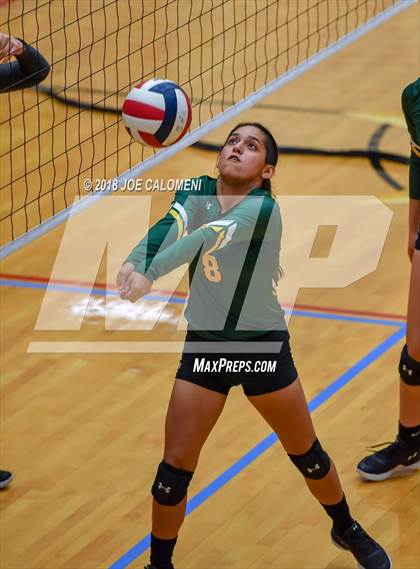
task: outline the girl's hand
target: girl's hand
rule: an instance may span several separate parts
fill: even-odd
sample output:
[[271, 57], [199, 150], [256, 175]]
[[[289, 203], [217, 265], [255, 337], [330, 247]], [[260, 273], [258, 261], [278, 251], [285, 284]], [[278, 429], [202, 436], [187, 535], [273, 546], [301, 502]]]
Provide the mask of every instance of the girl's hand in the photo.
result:
[[21, 41], [14, 37], [0, 32], [0, 63], [8, 63], [12, 56], [21, 55], [24, 50], [24, 46]]
[[117, 276], [117, 284], [121, 299], [126, 300], [130, 300], [131, 302], [135, 302], [140, 298], [146, 295], [150, 292], [152, 284], [148, 279], [141, 274], [134, 271], [134, 265], [131, 263], [125, 263], [121, 268]]

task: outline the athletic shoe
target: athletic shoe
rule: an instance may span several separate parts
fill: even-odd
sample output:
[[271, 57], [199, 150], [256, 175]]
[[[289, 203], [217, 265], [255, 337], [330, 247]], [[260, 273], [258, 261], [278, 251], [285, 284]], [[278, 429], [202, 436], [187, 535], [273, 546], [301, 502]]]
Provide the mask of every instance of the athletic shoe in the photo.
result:
[[9, 485], [13, 478], [13, 474], [10, 472], [2, 470], [0, 470], [0, 488], [4, 488]]
[[[148, 565], [143, 568], [145, 569], [159, 569], [154, 565], [148, 564]], [[168, 569], [174, 569], [174, 565], [173, 567], [172, 563]]]
[[397, 471], [410, 471], [420, 468], [420, 450], [410, 450], [406, 442], [399, 437], [397, 437], [396, 441], [392, 443], [384, 443], [370, 448], [377, 448], [386, 444], [387, 446], [381, 450], [375, 452], [369, 456], [365, 457], [357, 466], [357, 470], [360, 476], [367, 480], [378, 481], [384, 480], [390, 477]]
[[339, 548], [350, 551], [354, 556], [358, 562], [359, 569], [392, 569], [392, 563], [390, 558], [380, 545], [369, 536], [357, 522], [354, 522], [352, 526], [345, 531], [341, 536], [332, 528], [331, 533], [332, 543]]

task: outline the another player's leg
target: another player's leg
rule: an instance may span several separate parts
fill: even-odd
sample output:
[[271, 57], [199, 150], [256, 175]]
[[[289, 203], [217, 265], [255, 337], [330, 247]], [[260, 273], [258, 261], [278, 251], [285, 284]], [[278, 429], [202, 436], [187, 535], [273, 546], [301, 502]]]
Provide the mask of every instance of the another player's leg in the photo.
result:
[[358, 464], [357, 469], [360, 475], [367, 480], [380, 481], [388, 478], [395, 473], [403, 471], [411, 471], [420, 468], [420, 233], [412, 261], [409, 298], [407, 316], [407, 342], [402, 351], [399, 367], [400, 377], [400, 417], [398, 435], [395, 442], [376, 452], [366, 457]]
[[164, 458], [160, 465], [152, 488], [153, 502], [151, 554], [151, 563], [147, 569], [173, 569], [172, 556], [179, 530], [184, 520], [187, 498], [187, 489], [197, 464], [200, 452], [224, 406], [227, 395], [213, 391], [183, 380], [177, 379], [174, 384], [165, 424], [165, 443]]
[[378, 543], [374, 541], [352, 517], [334, 465], [316, 437], [305, 396], [299, 378], [289, 386], [271, 393], [248, 397], [250, 401], [277, 434], [291, 460], [303, 475], [310, 491], [318, 500], [334, 523], [331, 534], [334, 545], [350, 551], [356, 558], [361, 568], [368, 569], [391, 569], [391, 562], [387, 554]]

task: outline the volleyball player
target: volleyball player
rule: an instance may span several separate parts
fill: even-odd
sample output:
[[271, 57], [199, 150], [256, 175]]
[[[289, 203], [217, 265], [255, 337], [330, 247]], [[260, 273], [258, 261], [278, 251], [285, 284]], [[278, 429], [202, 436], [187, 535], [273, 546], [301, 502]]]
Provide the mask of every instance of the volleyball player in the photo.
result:
[[[331, 536], [335, 545], [350, 551], [364, 569], [389, 569], [392, 563], [385, 551], [368, 535], [351, 515], [334, 465], [316, 437], [303, 390], [293, 361], [283, 312], [273, 288], [278, 279], [281, 220], [278, 205], [271, 195], [271, 182], [277, 161], [277, 144], [268, 130], [256, 123], [239, 124], [229, 135], [218, 159], [218, 180], [206, 176], [200, 177], [201, 187], [194, 195], [185, 189], [178, 191], [167, 215], [151, 228], [146, 236], [132, 252], [118, 273], [117, 280], [121, 298], [134, 302], [149, 292], [154, 280], [186, 262], [190, 263], [190, 294], [186, 311], [188, 326], [184, 350], [174, 384], [166, 419], [164, 456], [152, 487], [153, 503], [150, 565], [144, 569], [173, 569], [172, 557], [179, 530], [184, 520], [188, 486], [195, 470], [202, 447], [221, 413], [231, 386], [240, 384], [249, 400], [276, 433], [293, 463], [303, 475], [310, 490], [333, 521]], [[275, 362], [275, 369], [262, 374], [257, 362]], [[271, 341], [278, 347], [276, 352], [268, 353], [264, 351]], [[218, 354], [207, 352], [216, 343]]]
[[[35, 85], [45, 79], [49, 72], [50, 67], [48, 63], [36, 49], [24, 42], [24, 41], [0, 32], [0, 93], [5, 93]], [[9, 485], [13, 478], [13, 474], [10, 471], [0, 470], [0, 489]], [[16, 57], [16, 61], [10, 62], [12, 57]]]
[[411, 140], [411, 151], [409, 173], [409, 221], [408, 254], [412, 263], [408, 306], [406, 343], [402, 351], [399, 366], [400, 380], [399, 384], [400, 400], [400, 409], [398, 433], [395, 442], [364, 458], [356, 467], [362, 477], [369, 480], [380, 481], [389, 478], [394, 472], [420, 469], [420, 77], [404, 89], [402, 96], [402, 106]]

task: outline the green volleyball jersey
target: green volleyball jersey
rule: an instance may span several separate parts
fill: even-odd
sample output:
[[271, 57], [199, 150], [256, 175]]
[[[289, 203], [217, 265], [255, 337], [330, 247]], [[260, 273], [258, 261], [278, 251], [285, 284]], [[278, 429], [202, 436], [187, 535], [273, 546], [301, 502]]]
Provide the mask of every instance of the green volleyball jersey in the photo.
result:
[[420, 77], [417, 80], [410, 84], [403, 90], [402, 97], [402, 106], [411, 140], [410, 170], [409, 181], [409, 190], [411, 199], [420, 199]]
[[185, 315], [189, 323], [189, 328], [209, 339], [245, 340], [272, 330], [286, 329], [283, 311], [277, 299], [275, 288], [278, 282], [281, 229], [281, 218], [277, 202], [263, 189], [255, 188], [229, 211], [222, 213], [216, 193], [216, 180], [206, 175], [191, 181], [178, 191], [166, 216], [154, 225], [145, 237], [134, 249], [127, 260], [135, 265], [135, 270], [143, 274], [152, 281], [185, 263], [189, 262], [190, 292]]

